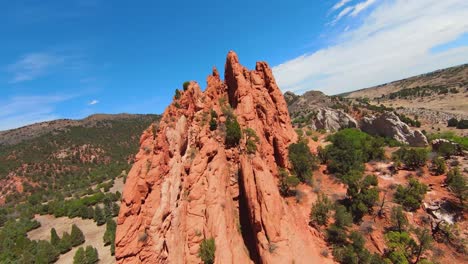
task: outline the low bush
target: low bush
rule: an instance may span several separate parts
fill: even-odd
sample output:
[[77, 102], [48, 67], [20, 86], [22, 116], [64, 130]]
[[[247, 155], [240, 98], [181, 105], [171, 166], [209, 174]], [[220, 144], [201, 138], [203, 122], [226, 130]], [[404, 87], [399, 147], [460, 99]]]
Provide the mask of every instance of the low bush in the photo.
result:
[[198, 255], [204, 263], [205, 264], [213, 264], [215, 259], [215, 250], [216, 252], [215, 240], [212, 238], [208, 239], [205, 239], [202, 241], [200, 246]]

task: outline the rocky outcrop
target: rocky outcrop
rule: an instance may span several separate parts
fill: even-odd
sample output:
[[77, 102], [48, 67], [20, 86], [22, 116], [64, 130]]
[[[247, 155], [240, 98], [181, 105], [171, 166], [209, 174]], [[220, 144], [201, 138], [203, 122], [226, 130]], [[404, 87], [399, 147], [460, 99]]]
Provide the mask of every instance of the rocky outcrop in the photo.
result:
[[[293, 123], [298, 123], [295, 121], [300, 121], [300, 125], [306, 125], [315, 130], [322, 129], [328, 131], [337, 131], [344, 128], [354, 128], [358, 126], [358, 122], [351, 116], [340, 109], [335, 109], [331, 107], [335, 104], [335, 100], [319, 91], [309, 91], [300, 96], [290, 92], [285, 92], [284, 97], [288, 105], [288, 109], [292, 117], [295, 117]], [[305, 124], [301, 123], [305, 121]]]
[[329, 131], [337, 131], [344, 128], [356, 128], [358, 125], [357, 121], [354, 118], [340, 110], [333, 109], [329, 108], [319, 108], [312, 119], [311, 118], [310, 127], [315, 130], [322, 129]]
[[360, 127], [363, 131], [370, 134], [375, 135], [392, 138], [402, 143], [407, 144], [414, 147], [423, 147], [428, 145], [427, 139], [421, 131], [417, 130], [413, 130], [406, 124], [399, 119], [397, 115], [392, 112], [386, 112], [377, 116], [373, 115], [365, 117], [361, 120]]
[[[285, 100], [276, 84], [270, 68], [265, 62], [257, 62], [255, 70], [250, 71], [241, 65], [236, 54], [231, 51], [227, 57], [225, 69], [225, 82], [221, 80], [217, 69], [207, 79], [207, 88], [203, 93], [197, 83], [191, 82], [187, 90], [166, 109], [158, 128], [150, 126], [141, 137], [141, 146], [134, 165], [128, 175], [123, 194], [116, 235], [116, 258], [118, 263], [201, 263], [198, 253], [202, 239], [213, 238], [216, 246], [215, 263], [331, 263], [332, 261], [320, 255], [319, 239], [308, 225], [308, 220], [296, 214], [280, 195], [277, 185], [279, 167], [288, 168], [287, 146], [296, 140], [296, 135], [292, 127]], [[227, 147], [224, 141], [226, 119], [234, 113], [242, 129], [252, 128], [258, 136], [257, 151], [253, 154], [246, 154], [244, 138], [237, 147]], [[211, 109], [217, 113], [218, 128], [210, 131], [209, 121]]]

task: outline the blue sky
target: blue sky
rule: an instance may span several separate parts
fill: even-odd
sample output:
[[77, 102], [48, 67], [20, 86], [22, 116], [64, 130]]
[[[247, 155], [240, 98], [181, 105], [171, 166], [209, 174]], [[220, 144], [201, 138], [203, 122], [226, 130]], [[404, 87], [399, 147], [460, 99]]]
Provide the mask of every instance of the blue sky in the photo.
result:
[[468, 20], [468, 4], [463, 0], [436, 1], [432, 0], [354, 0], [292, 1], [130, 1], [75, 0], [71, 1], [2, 1], [0, 14], [0, 131], [36, 122], [61, 118], [81, 118], [94, 113], [162, 113], [171, 100], [175, 89], [187, 80], [197, 80], [204, 89], [206, 77], [214, 65], [223, 73], [225, 56], [229, 50], [236, 50], [243, 64], [251, 69], [257, 60], [266, 60], [272, 68], [282, 91], [292, 90], [298, 93], [313, 89], [322, 90], [329, 95], [369, 86], [441, 68], [468, 62]]

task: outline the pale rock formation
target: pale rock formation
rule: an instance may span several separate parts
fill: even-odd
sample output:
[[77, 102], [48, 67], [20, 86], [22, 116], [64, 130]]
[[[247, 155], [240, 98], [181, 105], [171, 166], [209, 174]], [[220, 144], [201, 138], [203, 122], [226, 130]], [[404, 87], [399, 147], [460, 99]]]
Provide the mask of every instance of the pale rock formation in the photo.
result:
[[367, 133], [380, 136], [393, 138], [398, 141], [409, 145], [415, 147], [423, 147], [428, 145], [427, 139], [421, 131], [417, 130], [413, 130], [406, 124], [399, 119], [397, 115], [392, 112], [386, 112], [377, 116], [373, 115], [365, 117], [361, 120], [360, 126], [361, 130]]

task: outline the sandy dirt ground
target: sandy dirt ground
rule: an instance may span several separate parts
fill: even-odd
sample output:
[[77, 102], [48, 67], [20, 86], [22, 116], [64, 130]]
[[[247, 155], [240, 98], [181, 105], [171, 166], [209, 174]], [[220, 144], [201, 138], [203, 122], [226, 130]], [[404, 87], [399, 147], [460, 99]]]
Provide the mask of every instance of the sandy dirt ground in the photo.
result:
[[[50, 229], [54, 227], [61, 238], [63, 232], [71, 233], [71, 227], [74, 223], [83, 231], [86, 241], [82, 246], [87, 247], [85, 246], [91, 245], [98, 250], [99, 258], [101, 264], [113, 263], [115, 262], [114, 258], [110, 253], [110, 246], [104, 247], [103, 236], [105, 231], [106, 225], [98, 226], [91, 220], [84, 220], [80, 218], [74, 218], [72, 219], [65, 217], [56, 218], [50, 215], [36, 215], [35, 219], [41, 223], [41, 227], [37, 229], [33, 230], [28, 233], [28, 237], [33, 240], [50, 240]], [[59, 259], [56, 263], [59, 264], [68, 264], [73, 263], [73, 258], [80, 245], [65, 254], [61, 255]]]
[[112, 193], [116, 193], [118, 190], [121, 194], [122, 193], [124, 186], [123, 177], [119, 177], [114, 180], [114, 184], [112, 188], [111, 187], [109, 191]]

